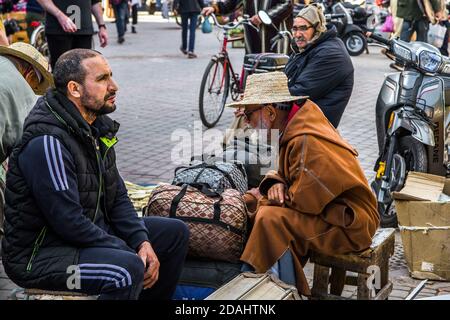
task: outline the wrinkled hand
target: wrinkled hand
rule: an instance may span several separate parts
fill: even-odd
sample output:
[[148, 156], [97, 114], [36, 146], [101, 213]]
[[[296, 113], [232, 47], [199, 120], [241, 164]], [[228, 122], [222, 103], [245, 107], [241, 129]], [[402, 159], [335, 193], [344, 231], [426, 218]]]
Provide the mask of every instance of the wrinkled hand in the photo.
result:
[[160, 264], [158, 259], [150, 243], [146, 241], [140, 245], [138, 251], [138, 255], [142, 260], [144, 264], [145, 268], [144, 275], [144, 281], [143, 288], [146, 289], [151, 288], [155, 284], [159, 277], [159, 270]]
[[262, 22], [258, 15], [255, 15], [251, 17], [250, 20], [252, 24], [258, 27], [259, 27], [259, 26]]
[[201, 15], [205, 16], [209, 16], [211, 14], [215, 12], [215, 11], [214, 7], [206, 7], [202, 9], [201, 14]]
[[108, 34], [106, 29], [104, 28], [100, 28], [98, 34], [100, 46], [103, 48], [107, 46], [108, 42]]
[[280, 205], [284, 204], [285, 201], [289, 199], [289, 196], [286, 194], [285, 189], [285, 185], [282, 183], [275, 183], [268, 191], [268, 199], [271, 203]]
[[63, 14], [58, 17], [58, 21], [64, 31], [69, 33], [73, 33], [77, 31], [77, 27], [75, 23], [67, 16]]

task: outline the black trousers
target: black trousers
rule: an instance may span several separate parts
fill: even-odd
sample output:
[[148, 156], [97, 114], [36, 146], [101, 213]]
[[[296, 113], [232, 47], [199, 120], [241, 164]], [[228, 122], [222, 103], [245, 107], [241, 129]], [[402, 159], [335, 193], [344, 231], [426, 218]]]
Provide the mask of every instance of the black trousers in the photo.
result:
[[132, 6], [131, 9], [132, 24], [135, 25], [138, 23], [138, 5], [136, 4]]
[[144, 221], [149, 233], [149, 239], [160, 263], [159, 278], [152, 288], [143, 290], [144, 266], [142, 260], [138, 255], [128, 251], [106, 248], [86, 248], [80, 250], [78, 269], [80, 287], [75, 289], [74, 291], [95, 295], [99, 295], [99, 299], [106, 300], [133, 300], [137, 299], [146, 300], [168, 300], [172, 298], [182, 269], [187, 252], [189, 234], [187, 226], [179, 220], [159, 217], [144, 217]]
[[50, 63], [53, 70], [56, 62], [62, 54], [72, 49], [81, 48], [88, 49], [92, 49], [92, 35], [72, 35], [68, 34], [60, 35], [56, 35], [46, 34], [50, 55]]

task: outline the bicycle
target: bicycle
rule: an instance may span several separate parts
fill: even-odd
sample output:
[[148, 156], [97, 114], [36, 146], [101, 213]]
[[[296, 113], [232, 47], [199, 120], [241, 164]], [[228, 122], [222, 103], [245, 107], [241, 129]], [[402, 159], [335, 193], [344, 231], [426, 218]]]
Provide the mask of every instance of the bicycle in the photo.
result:
[[[223, 37], [220, 52], [212, 57], [205, 70], [201, 81], [199, 99], [199, 108], [201, 121], [206, 127], [211, 128], [215, 126], [220, 119], [223, 112], [229, 93], [233, 101], [237, 101], [243, 95], [245, 79], [245, 70], [243, 66], [241, 75], [235, 73], [227, 49], [228, 42], [242, 40], [243, 37], [229, 38], [228, 31], [238, 28], [240, 25], [247, 24], [259, 31], [259, 29], [251, 23], [249, 15], [244, 15], [242, 20], [238, 22], [230, 22], [226, 24], [220, 24], [214, 14], [211, 14], [215, 25], [222, 30]], [[212, 100], [212, 104], [208, 104], [208, 98]]]
[[31, 35], [30, 44], [34, 46], [47, 60], [48, 61], [50, 61], [50, 54], [45, 34], [45, 27], [41, 22], [37, 21], [33, 21], [31, 25], [35, 28], [33, 31]]

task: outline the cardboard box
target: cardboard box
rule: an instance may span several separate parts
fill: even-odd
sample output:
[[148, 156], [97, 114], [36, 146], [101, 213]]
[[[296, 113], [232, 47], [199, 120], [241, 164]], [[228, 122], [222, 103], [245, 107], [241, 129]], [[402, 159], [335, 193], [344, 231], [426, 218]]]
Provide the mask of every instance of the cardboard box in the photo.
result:
[[404, 250], [405, 258], [412, 277], [419, 279], [424, 279], [450, 281], [450, 202], [439, 202], [438, 199], [442, 193], [450, 196], [450, 180], [443, 177], [422, 173], [409, 172], [405, 186], [401, 191], [393, 193]]

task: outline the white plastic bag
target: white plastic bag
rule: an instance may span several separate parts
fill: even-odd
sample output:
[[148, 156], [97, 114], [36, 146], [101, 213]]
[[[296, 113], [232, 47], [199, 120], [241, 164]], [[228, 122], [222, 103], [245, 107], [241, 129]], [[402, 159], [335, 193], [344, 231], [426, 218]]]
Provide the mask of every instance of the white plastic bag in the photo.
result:
[[428, 33], [428, 43], [429, 43], [438, 48], [441, 48], [443, 44], [444, 39], [447, 28], [439, 24], [435, 24], [435, 25], [430, 24], [429, 30]]

